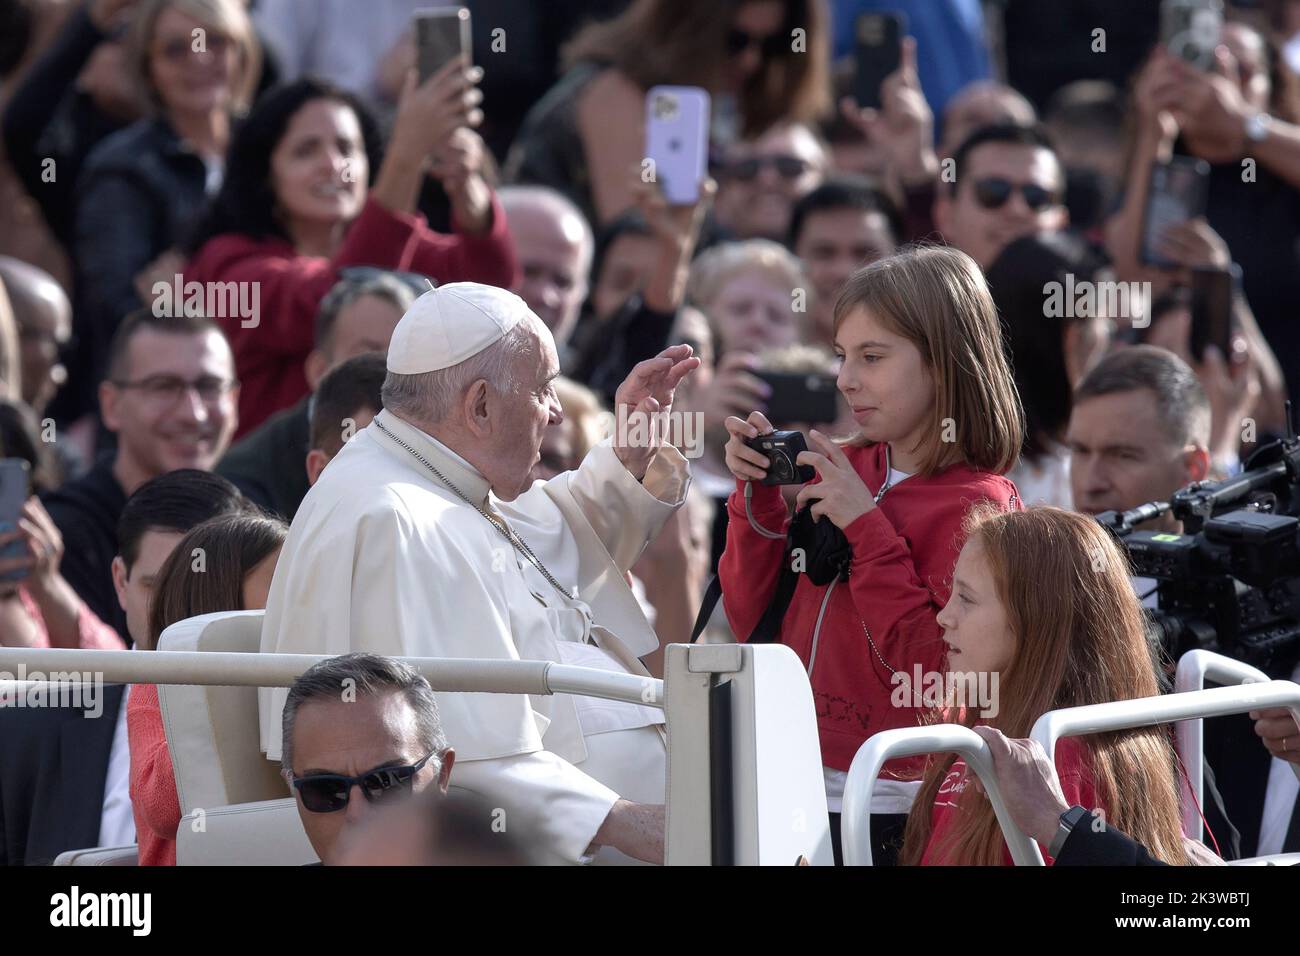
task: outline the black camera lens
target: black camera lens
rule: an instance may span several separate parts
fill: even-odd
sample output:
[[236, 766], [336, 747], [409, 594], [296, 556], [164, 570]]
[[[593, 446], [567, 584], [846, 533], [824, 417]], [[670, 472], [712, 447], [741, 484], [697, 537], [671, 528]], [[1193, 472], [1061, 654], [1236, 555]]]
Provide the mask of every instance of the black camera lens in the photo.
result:
[[771, 457], [771, 465], [768, 475], [769, 479], [782, 483], [792, 483], [794, 472], [789, 458], [784, 453], [778, 452]]

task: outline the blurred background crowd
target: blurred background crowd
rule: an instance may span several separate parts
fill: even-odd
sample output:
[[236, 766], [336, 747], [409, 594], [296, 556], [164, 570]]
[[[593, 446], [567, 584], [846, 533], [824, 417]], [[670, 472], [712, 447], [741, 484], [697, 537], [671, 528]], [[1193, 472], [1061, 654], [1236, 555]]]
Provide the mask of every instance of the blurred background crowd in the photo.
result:
[[[215, 472], [275, 519], [223, 525], [230, 555], [257, 535], [212, 610], [262, 606], [284, 526], [334, 453], [379, 410], [387, 345], [398, 319], [428, 284], [475, 280], [517, 291], [551, 330], [561, 353], [563, 422], [546, 437], [536, 478], [572, 469], [598, 440], [615, 389], [635, 363], [684, 341], [704, 360], [675, 407], [701, 414], [705, 436], [691, 497], [634, 568], [634, 586], [663, 643], [685, 641], [726, 538], [725, 418], [768, 408], [781, 381], [835, 376], [831, 317], [837, 293], [855, 270], [911, 242], [950, 243], [986, 270], [1030, 427], [1014, 478], [1024, 502], [1097, 512], [1160, 497], [1189, 476], [1126, 467], [1122, 445], [1151, 446], [1138, 410], [1098, 404], [1100, 420], [1139, 429], [1117, 439], [1072, 416], [1073, 403], [1151, 387], [1157, 414], [1177, 417], [1178, 389], [1198, 389], [1210, 410], [1203, 476], [1233, 474], [1255, 445], [1285, 430], [1284, 402], [1300, 378], [1300, 150], [1255, 148], [1300, 119], [1300, 1], [1229, 2], [1213, 67], [1199, 70], [1159, 49], [1160, 4], [1120, 0], [464, 0], [472, 15], [473, 69], [445, 68], [417, 85], [412, 15], [436, 0], [0, 0], [0, 457], [26, 459], [35, 493], [5, 539], [29, 574], [0, 597], [0, 644], [144, 647], [195, 603], [147, 615], [170, 553], [194, 526], [229, 513], [225, 484], [205, 486], [195, 472]], [[643, 174], [647, 91], [657, 84], [698, 85], [711, 94], [709, 176], [694, 206], [672, 206]], [[1157, 236], [1160, 267], [1141, 251], [1152, 163], [1176, 155], [1208, 162], [1204, 211]], [[853, 97], [860, 15], [903, 14], [906, 38], [870, 107]], [[1221, 346], [1196, 341], [1189, 291], [1206, 270], [1235, 275], [1230, 336]], [[1044, 285], [1069, 282], [1148, 282], [1151, 295], [1116, 311], [1045, 309]], [[1145, 342], [1173, 357], [1134, 378], [1075, 389], [1107, 357]], [[179, 308], [189, 281], [240, 284], [250, 309]], [[150, 482], [175, 472], [182, 492], [128, 504]], [[841, 402], [835, 421], [775, 420], [777, 427], [851, 429]]]

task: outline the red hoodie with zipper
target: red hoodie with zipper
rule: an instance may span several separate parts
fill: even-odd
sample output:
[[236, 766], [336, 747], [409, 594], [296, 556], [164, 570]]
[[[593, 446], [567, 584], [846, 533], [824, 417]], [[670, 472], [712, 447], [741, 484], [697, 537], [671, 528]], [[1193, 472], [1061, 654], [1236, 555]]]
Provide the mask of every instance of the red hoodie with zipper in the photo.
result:
[[[1015, 485], [1005, 477], [957, 463], [934, 477], [912, 476], [888, 489], [878, 504], [843, 530], [854, 552], [848, 579], [817, 587], [802, 573], [781, 627], [780, 640], [797, 653], [810, 672], [824, 765], [846, 772], [859, 746], [870, 736], [883, 730], [915, 726], [925, 709], [909, 690], [918, 664], [923, 675], [943, 671], [947, 651], [935, 616], [948, 600], [952, 571], [962, 544], [961, 524], [970, 506], [987, 498], [1008, 511], [1022, 508]], [[764, 537], [751, 528], [745, 512], [744, 482], [740, 480], [730, 498], [726, 548], [719, 563], [725, 613], [739, 641], [747, 641], [774, 594], [786, 542]], [[767, 530], [786, 531], [790, 517], [779, 487], [754, 484], [751, 505], [755, 521]], [[870, 490], [878, 491], [886, 476], [885, 444], [843, 448], [844, 452]], [[924, 757], [888, 762], [891, 772], [922, 767]], [[813, 635], [824, 600], [826, 604], [814, 658]], [[893, 671], [908, 675], [908, 685], [892, 681]], [[914, 691], [923, 697], [924, 684]]]

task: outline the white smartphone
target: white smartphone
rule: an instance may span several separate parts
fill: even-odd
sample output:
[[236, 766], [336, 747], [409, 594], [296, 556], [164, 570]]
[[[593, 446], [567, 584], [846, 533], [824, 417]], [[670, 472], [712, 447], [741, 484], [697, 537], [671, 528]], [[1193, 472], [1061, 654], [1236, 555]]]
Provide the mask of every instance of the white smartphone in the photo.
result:
[[646, 153], [655, 181], [659, 183], [665, 197], [671, 205], [689, 205], [698, 201], [700, 185], [707, 173], [710, 118], [710, 95], [703, 88], [683, 86], [654, 86], [646, 94]]
[[472, 48], [470, 11], [464, 7], [417, 10], [413, 15], [417, 49], [418, 79], [423, 82], [456, 56], [463, 55], [469, 60]]

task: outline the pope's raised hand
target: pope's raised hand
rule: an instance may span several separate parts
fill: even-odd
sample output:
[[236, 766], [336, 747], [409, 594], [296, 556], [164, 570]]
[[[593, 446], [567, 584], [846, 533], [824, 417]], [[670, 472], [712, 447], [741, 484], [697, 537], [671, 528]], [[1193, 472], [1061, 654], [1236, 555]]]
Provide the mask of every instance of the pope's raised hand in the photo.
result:
[[671, 409], [676, 387], [701, 361], [693, 355], [691, 345], [670, 346], [654, 358], [639, 362], [616, 391], [615, 402], [616, 423], [612, 448], [626, 468], [640, 481], [665, 437], [663, 426]]

